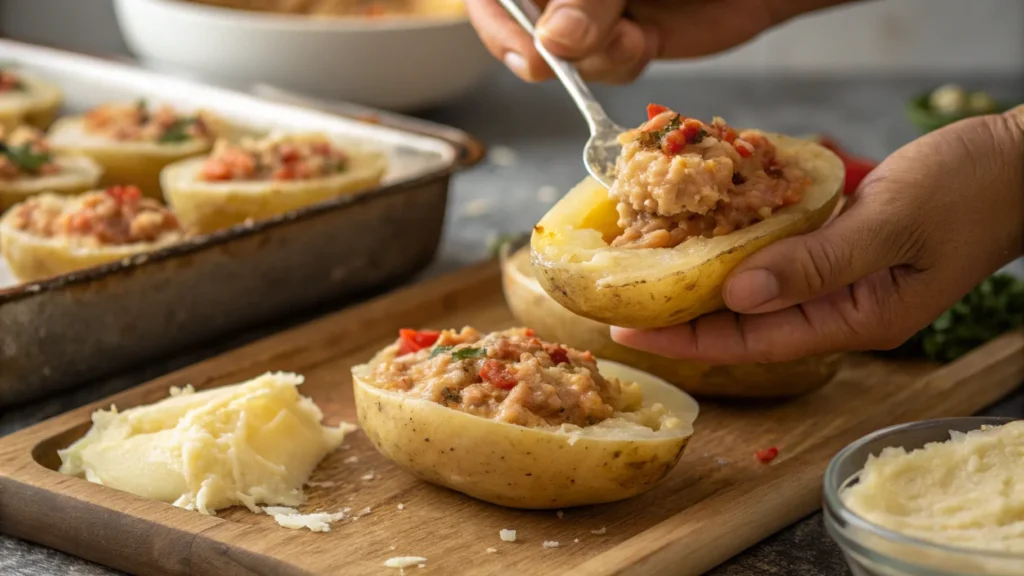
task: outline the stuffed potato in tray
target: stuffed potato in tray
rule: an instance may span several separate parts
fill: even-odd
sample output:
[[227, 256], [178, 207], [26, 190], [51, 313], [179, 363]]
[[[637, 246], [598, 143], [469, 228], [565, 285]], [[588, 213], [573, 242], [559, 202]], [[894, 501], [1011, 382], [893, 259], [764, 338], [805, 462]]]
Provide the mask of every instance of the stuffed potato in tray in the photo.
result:
[[[4, 63], [0, 75], [0, 323], [5, 345], [0, 347], [0, 406], [45, 394], [246, 326], [324, 301], [376, 289], [411, 276], [430, 262], [440, 241], [450, 174], [481, 159], [483, 147], [466, 133], [392, 115], [377, 124], [280, 103], [143, 70], [129, 65], [0, 39]], [[68, 325], [91, 326], [89, 338]]]

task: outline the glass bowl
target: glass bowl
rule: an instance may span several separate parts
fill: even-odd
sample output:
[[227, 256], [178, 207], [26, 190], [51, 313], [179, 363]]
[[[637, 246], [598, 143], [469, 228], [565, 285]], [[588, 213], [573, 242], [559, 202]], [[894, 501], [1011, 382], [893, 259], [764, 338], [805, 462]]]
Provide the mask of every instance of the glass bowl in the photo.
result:
[[825, 472], [823, 491], [823, 512], [826, 529], [833, 540], [839, 545], [853, 576], [1024, 576], [1024, 555], [958, 548], [928, 542], [887, 530], [858, 516], [845, 506], [840, 497], [842, 490], [856, 482], [869, 455], [878, 455], [884, 447], [902, 447], [908, 451], [919, 448], [930, 442], [942, 442], [950, 439], [950, 431], [969, 432], [986, 425], [1002, 425], [1015, 419], [995, 417], [968, 417], [929, 420], [893, 426], [870, 434], [847, 446], [832, 459]]

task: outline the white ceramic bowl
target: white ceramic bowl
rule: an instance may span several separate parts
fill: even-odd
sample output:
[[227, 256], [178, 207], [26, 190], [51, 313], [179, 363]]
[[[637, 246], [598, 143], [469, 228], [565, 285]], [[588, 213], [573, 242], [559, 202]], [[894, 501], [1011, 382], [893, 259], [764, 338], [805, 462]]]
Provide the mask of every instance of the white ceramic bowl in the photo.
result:
[[497, 64], [485, 50], [466, 18], [325, 19], [228, 9], [172, 0], [114, 0], [117, 19], [129, 48], [149, 68], [245, 91], [258, 82], [308, 94], [401, 112], [418, 110], [457, 99], [485, 81]]

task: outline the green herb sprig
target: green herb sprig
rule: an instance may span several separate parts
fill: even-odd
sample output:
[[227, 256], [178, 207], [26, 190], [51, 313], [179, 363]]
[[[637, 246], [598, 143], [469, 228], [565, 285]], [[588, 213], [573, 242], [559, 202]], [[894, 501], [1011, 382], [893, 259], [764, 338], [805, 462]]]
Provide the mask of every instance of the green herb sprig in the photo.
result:
[[161, 143], [180, 143], [190, 140], [193, 136], [187, 131], [197, 121], [197, 117], [190, 117], [177, 120], [167, 128], [167, 129], [160, 137], [158, 141]]
[[452, 352], [452, 358], [456, 360], [462, 360], [480, 358], [484, 358], [488, 355], [486, 349], [482, 348], [464, 348]]
[[15, 164], [25, 171], [32, 173], [36, 173], [46, 164], [52, 161], [52, 154], [47, 151], [42, 151], [38, 152], [34, 150], [32, 145], [28, 143], [13, 147], [0, 142], [0, 153], [6, 156]]
[[956, 304], [936, 319], [931, 325], [920, 331], [900, 347], [888, 353], [900, 357], [917, 357], [939, 362], [950, 362], [966, 354], [976, 347], [1005, 333], [1024, 325], [1024, 281], [1004, 273], [991, 276], [982, 282]]

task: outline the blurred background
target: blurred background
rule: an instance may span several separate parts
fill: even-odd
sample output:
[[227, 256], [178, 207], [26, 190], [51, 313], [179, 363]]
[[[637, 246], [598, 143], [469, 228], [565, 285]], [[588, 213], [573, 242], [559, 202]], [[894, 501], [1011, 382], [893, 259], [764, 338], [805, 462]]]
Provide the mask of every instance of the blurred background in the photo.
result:
[[[695, 64], [658, 66], [658, 71], [697, 71], [713, 66], [719, 71], [784, 70], [799, 72], [842, 72], [849, 71], [900, 72], [929, 70], [951, 73], [963, 71], [1019, 72], [1024, 68], [1024, 2], [1016, 0], [887, 0], [863, 2], [794, 21], [731, 53]], [[0, 28], [8, 37], [86, 51], [128, 54], [128, 49], [118, 29], [111, 0], [0, 0]]]

